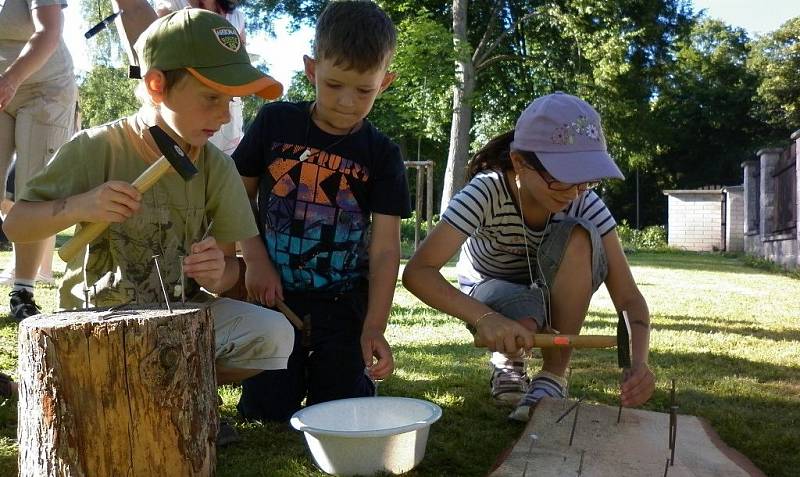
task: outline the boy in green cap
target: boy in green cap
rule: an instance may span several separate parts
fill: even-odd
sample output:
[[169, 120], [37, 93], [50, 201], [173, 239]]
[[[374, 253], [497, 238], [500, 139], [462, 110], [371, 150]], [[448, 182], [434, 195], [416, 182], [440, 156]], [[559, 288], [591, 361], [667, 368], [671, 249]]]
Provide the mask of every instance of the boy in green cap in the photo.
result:
[[[183, 292], [192, 301], [208, 302], [215, 322], [217, 383], [233, 383], [266, 370], [285, 369], [293, 345], [293, 330], [283, 315], [269, 309], [226, 298], [215, 298], [200, 289], [219, 294], [233, 286], [239, 275], [234, 246], [236, 241], [260, 240], [245, 191], [232, 160], [207, 141], [229, 118], [230, 97], [256, 94], [269, 100], [281, 95], [282, 86], [253, 67], [237, 32], [223, 17], [202, 9], [184, 9], [157, 20], [141, 35], [136, 45], [143, 75], [139, 93], [144, 105], [135, 115], [79, 133], [59, 150], [45, 169], [28, 183], [2, 226], [11, 240], [23, 242], [39, 240], [78, 223], [80, 228], [92, 222], [111, 222], [111, 226], [85, 250], [70, 261], [59, 291], [61, 308], [70, 309], [88, 306], [83, 290], [90, 289], [92, 305], [107, 307], [135, 301], [140, 304], [163, 302], [163, 295], [153, 256], [158, 255], [164, 282], [173, 300], [180, 298], [181, 264], [186, 277]], [[185, 150], [199, 172], [187, 182], [172, 169], [143, 195], [129, 184], [161, 156], [147, 127], [159, 125]], [[208, 226], [211, 233], [203, 238]]]

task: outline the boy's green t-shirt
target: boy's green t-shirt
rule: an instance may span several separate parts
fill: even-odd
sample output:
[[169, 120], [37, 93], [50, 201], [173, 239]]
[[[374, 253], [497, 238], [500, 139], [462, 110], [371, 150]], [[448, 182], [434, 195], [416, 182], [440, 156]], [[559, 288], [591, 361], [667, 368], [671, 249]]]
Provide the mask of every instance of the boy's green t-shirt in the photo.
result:
[[[209, 222], [214, 221], [210, 233], [219, 242], [234, 242], [257, 235], [258, 231], [244, 187], [232, 160], [212, 145], [187, 151], [200, 172], [187, 182], [172, 169], [143, 195], [139, 212], [125, 222], [112, 224], [103, 234], [90, 244], [88, 258], [82, 252], [69, 262], [59, 292], [61, 309], [79, 308], [84, 305], [85, 289], [89, 290], [90, 304], [101, 306], [112, 306], [135, 300], [139, 303], [163, 303], [164, 299], [153, 258], [157, 254], [165, 287], [172, 301], [180, 298], [180, 257], [189, 254], [191, 244], [200, 240]], [[135, 115], [109, 124], [82, 131], [60, 149], [48, 166], [28, 183], [19, 198], [28, 201], [45, 201], [65, 198], [88, 191], [110, 180], [119, 180], [131, 183], [153, 162], [160, 156], [141, 118]], [[194, 281], [185, 279], [186, 296], [196, 300], [206, 298]]]

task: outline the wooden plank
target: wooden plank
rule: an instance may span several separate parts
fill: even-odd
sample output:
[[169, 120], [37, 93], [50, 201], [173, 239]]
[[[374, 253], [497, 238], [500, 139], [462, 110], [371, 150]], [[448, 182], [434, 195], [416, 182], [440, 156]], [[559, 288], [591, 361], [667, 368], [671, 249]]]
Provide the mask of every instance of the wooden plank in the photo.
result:
[[[623, 410], [620, 424], [616, 424], [617, 408], [605, 405], [581, 403], [579, 415], [572, 446], [568, 446], [574, 417], [574, 411], [556, 425], [555, 421], [572, 404], [561, 400], [543, 399], [536, 408], [531, 419], [521, 437], [490, 477], [511, 477], [534, 476], [540, 477], [583, 476], [664, 476], [666, 458], [670, 457], [669, 440], [669, 414], [628, 408]], [[668, 471], [670, 477], [694, 476], [759, 477], [765, 475], [744, 456], [726, 445], [706, 422], [694, 416], [678, 415], [675, 461]], [[537, 437], [531, 447], [531, 434]]]

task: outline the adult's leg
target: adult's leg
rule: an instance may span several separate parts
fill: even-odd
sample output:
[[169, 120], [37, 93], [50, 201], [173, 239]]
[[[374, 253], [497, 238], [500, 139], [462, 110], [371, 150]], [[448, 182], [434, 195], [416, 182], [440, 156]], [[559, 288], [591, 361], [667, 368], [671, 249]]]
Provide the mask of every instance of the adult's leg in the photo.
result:
[[[6, 111], [0, 111], [0, 177], [6, 178], [10, 167], [15, 147], [14, 137], [15, 121], [13, 117]], [[12, 202], [6, 199], [7, 193], [6, 188], [7, 180], [4, 180], [2, 186], [2, 195], [0, 195], [0, 216], [6, 218]], [[3, 243], [8, 243], [6, 236], [0, 232], [0, 237]]]
[[[77, 91], [73, 78], [69, 77], [18, 93], [23, 102], [17, 110], [15, 135], [16, 147], [15, 196], [19, 197], [27, 182], [41, 170], [61, 145], [67, 141], [73, 129]], [[46, 252], [52, 258], [53, 237], [42, 241], [14, 244], [15, 266], [15, 282], [26, 283], [33, 283]]]

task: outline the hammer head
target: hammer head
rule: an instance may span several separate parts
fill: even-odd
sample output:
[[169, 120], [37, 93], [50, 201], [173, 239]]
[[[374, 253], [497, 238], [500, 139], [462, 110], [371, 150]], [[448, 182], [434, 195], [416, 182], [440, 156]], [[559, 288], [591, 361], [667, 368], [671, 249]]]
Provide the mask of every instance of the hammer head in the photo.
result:
[[630, 342], [631, 338], [631, 332], [630, 325], [626, 311], [618, 312], [617, 339], [618, 364], [620, 368], [630, 368], [631, 364], [631, 346]]
[[148, 128], [161, 154], [165, 157], [174, 169], [187, 181], [193, 177], [198, 171], [182, 148], [159, 126], [155, 125]]

